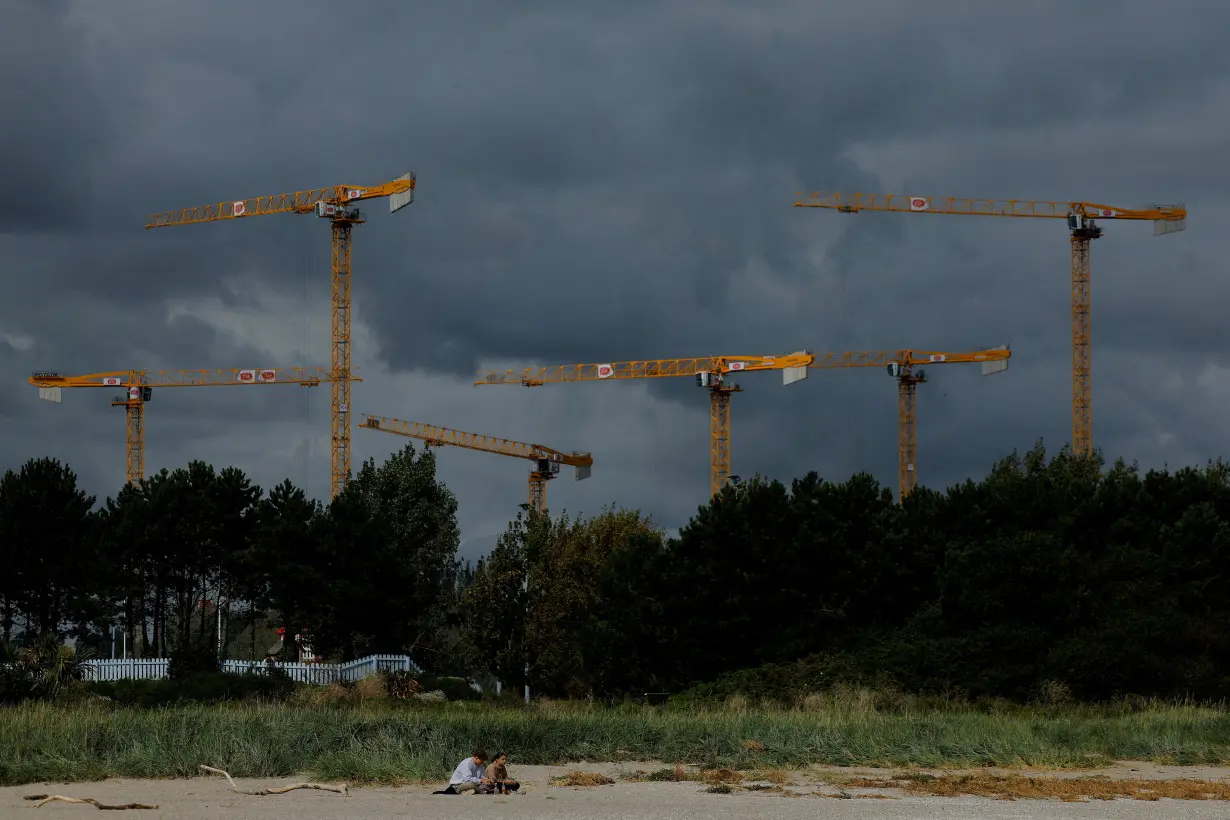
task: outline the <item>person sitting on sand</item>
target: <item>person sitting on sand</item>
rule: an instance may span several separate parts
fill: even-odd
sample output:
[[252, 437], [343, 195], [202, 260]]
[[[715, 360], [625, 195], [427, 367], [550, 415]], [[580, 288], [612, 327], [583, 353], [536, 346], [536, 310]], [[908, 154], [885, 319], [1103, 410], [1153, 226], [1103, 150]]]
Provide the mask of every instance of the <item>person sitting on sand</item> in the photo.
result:
[[487, 777], [486, 770], [487, 752], [481, 748], [477, 748], [471, 756], [464, 759], [457, 765], [450, 779], [447, 789], [435, 792], [435, 794], [458, 794], [469, 791], [473, 791], [478, 794], [490, 794], [493, 790], [490, 778]]
[[507, 771], [507, 754], [499, 750], [492, 760], [486, 771], [488, 777], [493, 784], [497, 792], [503, 793], [516, 791], [519, 787], [519, 782], [510, 778]]

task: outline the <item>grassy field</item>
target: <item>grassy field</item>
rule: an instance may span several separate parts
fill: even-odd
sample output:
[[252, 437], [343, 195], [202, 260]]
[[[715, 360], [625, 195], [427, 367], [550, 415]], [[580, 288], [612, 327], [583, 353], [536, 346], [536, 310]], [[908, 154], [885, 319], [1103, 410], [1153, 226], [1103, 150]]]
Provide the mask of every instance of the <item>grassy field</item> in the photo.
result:
[[605, 709], [563, 703], [513, 709], [466, 702], [413, 707], [379, 701], [350, 707], [261, 704], [190, 705], [142, 710], [107, 706], [55, 706], [35, 704], [0, 709], [0, 786], [47, 780], [85, 780], [116, 776], [147, 778], [195, 776], [201, 763], [222, 767], [237, 776], [285, 776], [305, 772], [322, 779], [389, 783], [442, 778], [476, 744], [508, 750], [519, 764], [553, 764], [582, 761], [656, 760], [736, 768], [790, 767], [814, 763], [943, 766], [1016, 765], [1088, 767], [1123, 758], [1185, 764], [1230, 762], [1230, 713], [1222, 709], [1159, 705], [1117, 708], [982, 711], [951, 709], [893, 712], [831, 702], [806, 710], [723, 709], [663, 712], [647, 707]]

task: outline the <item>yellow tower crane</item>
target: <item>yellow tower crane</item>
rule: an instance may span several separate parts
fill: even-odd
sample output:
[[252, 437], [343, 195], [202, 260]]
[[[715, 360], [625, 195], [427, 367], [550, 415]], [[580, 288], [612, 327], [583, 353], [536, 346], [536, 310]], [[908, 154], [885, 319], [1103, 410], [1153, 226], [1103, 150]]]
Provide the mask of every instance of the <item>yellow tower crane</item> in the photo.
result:
[[530, 460], [535, 464], [528, 477], [528, 504], [539, 513], [546, 512], [546, 482], [558, 476], [561, 464], [574, 467], [576, 480], [584, 480], [590, 476], [593, 460], [591, 454], [579, 452], [565, 453], [544, 446], [460, 431], [438, 426], [392, 418], [367, 415], [360, 424], [360, 428], [373, 429], [421, 440], [430, 446], [449, 445], [474, 450]]
[[1098, 219], [1148, 220], [1154, 222], [1154, 236], [1185, 230], [1187, 211], [1183, 205], [1152, 205], [1137, 209], [1120, 208], [1081, 201], [1004, 200], [829, 192], [816, 192], [808, 195], [798, 193], [794, 206], [832, 209], [842, 213], [869, 211], [1062, 219], [1067, 219], [1070, 235], [1071, 306], [1072, 320], [1072, 448], [1077, 454], [1089, 454], [1092, 449], [1090, 320], [1090, 241], [1101, 237], [1102, 229], [1096, 224]]
[[818, 354], [811, 368], [831, 369], [884, 366], [898, 384], [898, 466], [899, 500], [903, 500], [917, 485], [916, 456], [917, 452], [916, 399], [917, 385], [927, 381], [926, 371], [916, 368], [922, 365], [938, 364], [981, 363], [983, 377], [1007, 370], [1011, 352], [1008, 345], [1000, 347], [961, 353], [909, 350], [852, 352]]
[[711, 495], [717, 495], [729, 480], [731, 468], [730, 443], [730, 397], [733, 392], [743, 392], [741, 386], [726, 384], [726, 377], [731, 373], [770, 370], [782, 370], [784, 386], [807, 378], [807, 369], [815, 360], [811, 353], [802, 351], [780, 356], [731, 356], [633, 361], [613, 363], [568, 365], [481, 374], [475, 385], [514, 384], [536, 387], [547, 383], [679, 377], [693, 376], [698, 386], [708, 388], [710, 396], [710, 459]]
[[[333, 380], [334, 371], [324, 368], [279, 367], [256, 369], [188, 370], [127, 370], [68, 376], [52, 371], [36, 371], [29, 377], [29, 383], [39, 388], [39, 398], [59, 404], [64, 388], [115, 388], [123, 390], [125, 394], [114, 398], [110, 405], [125, 407], [127, 436], [126, 481], [135, 484], [144, 479], [144, 404], [151, 400], [154, 388], [289, 384], [310, 387]], [[361, 381], [361, 377], [347, 375], [350, 379]]]
[[336, 497], [350, 477], [351, 469], [350, 427], [351, 315], [351, 228], [367, 220], [354, 204], [364, 200], [388, 197], [391, 214], [412, 203], [416, 184], [415, 175], [412, 171], [393, 181], [374, 186], [339, 186], [210, 204], [199, 207], [152, 214], [144, 227], [153, 228], [228, 220], [260, 215], [285, 213], [312, 214], [330, 221], [332, 230], [332, 299], [331, 322], [332, 329], [331, 424], [331, 494]]

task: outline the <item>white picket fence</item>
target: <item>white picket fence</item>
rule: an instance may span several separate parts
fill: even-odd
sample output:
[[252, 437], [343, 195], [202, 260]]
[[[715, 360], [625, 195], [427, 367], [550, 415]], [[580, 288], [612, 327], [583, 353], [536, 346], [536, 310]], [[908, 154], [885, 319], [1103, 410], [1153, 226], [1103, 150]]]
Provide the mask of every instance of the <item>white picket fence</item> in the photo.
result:
[[[323, 685], [338, 681], [356, 681], [380, 671], [422, 671], [407, 655], [373, 655], [340, 664], [306, 663], [278, 663], [268, 664], [259, 661], [239, 660], [226, 660], [221, 664], [222, 671], [234, 674], [252, 673], [264, 676], [271, 665], [286, 672], [294, 682]], [[91, 660], [83, 663], [88, 679], [98, 681], [115, 681], [127, 679], [160, 679], [166, 677], [170, 659], [157, 658], [153, 659], [115, 659]]]

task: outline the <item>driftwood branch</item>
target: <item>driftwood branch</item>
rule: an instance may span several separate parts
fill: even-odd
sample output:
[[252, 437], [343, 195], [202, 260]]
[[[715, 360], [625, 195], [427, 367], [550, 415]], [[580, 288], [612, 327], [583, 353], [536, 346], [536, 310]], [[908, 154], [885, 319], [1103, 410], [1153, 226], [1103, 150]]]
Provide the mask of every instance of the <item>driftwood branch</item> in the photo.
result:
[[343, 783], [338, 785], [309, 783], [300, 783], [277, 787], [271, 787], [254, 790], [245, 790], [238, 787], [227, 771], [201, 764], [200, 769], [210, 772], [223, 775], [227, 780], [232, 791], [241, 794], [255, 796], [261, 796], [281, 794], [300, 789], [307, 789], [327, 791], [341, 794], [345, 796], [348, 795], [347, 785]]
[[127, 803], [123, 804], [104, 804], [92, 798], [78, 798], [60, 795], [28, 795], [23, 798], [27, 800], [36, 800], [35, 809], [51, 802], [64, 802], [76, 804], [89, 804], [100, 810], [127, 810], [131, 809], [142, 810], [155, 810], [160, 807], [156, 804]]

